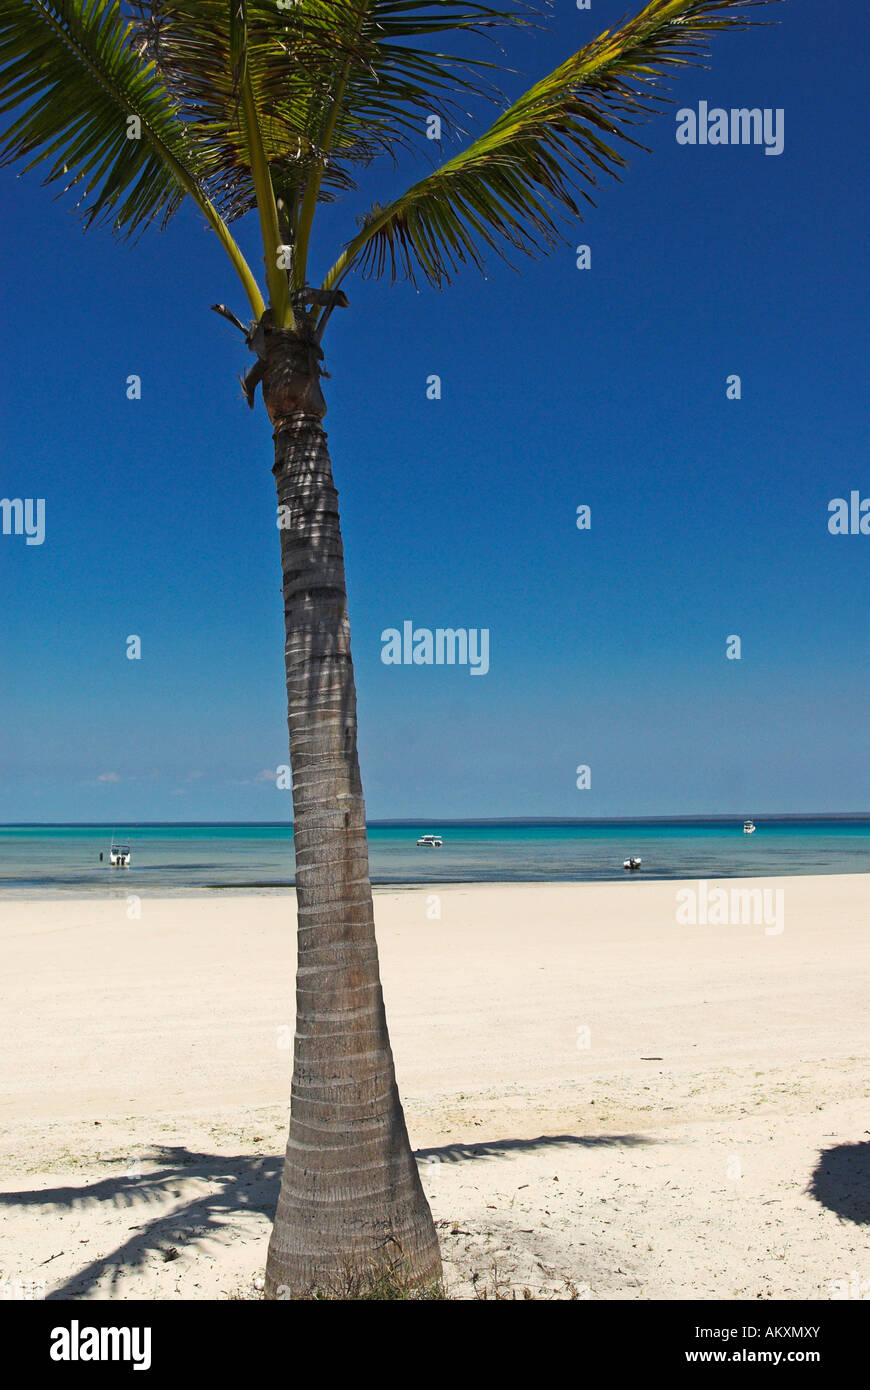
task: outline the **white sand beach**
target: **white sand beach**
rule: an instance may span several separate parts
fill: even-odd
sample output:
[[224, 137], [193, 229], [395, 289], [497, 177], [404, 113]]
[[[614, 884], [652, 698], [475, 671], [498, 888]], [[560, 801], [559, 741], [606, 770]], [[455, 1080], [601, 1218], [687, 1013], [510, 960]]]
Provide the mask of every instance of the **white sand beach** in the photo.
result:
[[[594, 1299], [826, 1299], [856, 1277], [870, 1298], [870, 1118], [867, 1057], [870, 876], [848, 875], [750, 881], [737, 885], [784, 890], [782, 932], [772, 935], [761, 925], [676, 925], [676, 883], [475, 885], [376, 893], [383, 978], [400, 1089], [442, 1243], [449, 1292], [472, 1298], [483, 1285]], [[229, 892], [199, 898], [143, 899], [140, 920], [127, 920], [125, 899], [0, 903], [2, 1139], [0, 1143], [0, 1295], [29, 1290], [83, 1299], [248, 1297], [262, 1270], [286, 1133], [292, 1051], [295, 916], [292, 896]]]

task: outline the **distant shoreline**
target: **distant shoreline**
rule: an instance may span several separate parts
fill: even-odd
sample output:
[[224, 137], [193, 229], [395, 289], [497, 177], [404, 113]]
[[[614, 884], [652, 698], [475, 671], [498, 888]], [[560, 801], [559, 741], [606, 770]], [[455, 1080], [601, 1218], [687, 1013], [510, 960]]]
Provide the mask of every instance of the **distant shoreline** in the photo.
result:
[[[745, 811], [727, 814], [599, 817], [583, 818], [533, 817], [496, 818], [440, 818], [434, 815], [370, 820], [366, 822], [368, 829], [412, 827], [429, 823], [452, 827], [541, 826], [545, 827], [578, 826], [693, 825], [728, 824], [745, 819]], [[0, 822], [0, 830], [40, 828], [48, 829], [77, 828], [110, 829], [120, 824], [130, 828], [226, 828], [239, 827], [262, 828], [292, 828], [293, 821], [277, 820], [234, 820], [220, 821], [198, 820], [187, 821], [159, 820], [139, 822], [116, 818], [105, 822], [89, 820], [69, 822], [36, 821], [20, 822]], [[752, 818], [756, 824], [840, 822], [870, 823], [870, 812], [800, 813], [752, 812]]]

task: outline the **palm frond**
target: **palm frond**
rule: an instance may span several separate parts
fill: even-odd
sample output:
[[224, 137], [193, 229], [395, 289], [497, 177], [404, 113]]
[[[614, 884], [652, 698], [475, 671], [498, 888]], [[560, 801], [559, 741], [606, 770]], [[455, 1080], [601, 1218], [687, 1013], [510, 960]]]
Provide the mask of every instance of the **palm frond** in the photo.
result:
[[438, 287], [467, 261], [482, 269], [487, 248], [507, 259], [510, 249], [533, 255], [562, 240], [563, 219], [581, 217], [580, 201], [591, 203], [603, 175], [616, 177], [628, 160], [617, 142], [643, 149], [633, 132], [668, 100], [664, 78], [668, 70], [698, 64], [714, 31], [748, 27], [753, 21], [740, 13], [778, 0], [651, 0], [636, 17], [596, 38], [514, 102], [481, 137], [384, 207], [374, 206], [323, 283], [326, 290], [338, 284], [353, 265], [367, 275], [402, 274], [415, 281], [417, 271]]
[[[86, 224], [109, 218], [117, 229], [131, 232], [160, 215], [165, 222], [175, 213], [186, 196], [201, 191], [203, 173], [182, 134], [171, 103], [153, 69], [141, 63], [127, 44], [127, 30], [118, 5], [92, 0], [77, 4], [67, 0], [4, 0], [0, 14], [0, 112], [23, 111], [0, 136], [0, 165], [26, 160], [25, 169], [46, 165], [45, 182], [67, 180], [66, 187], [76, 186]], [[129, 117], [136, 117], [141, 127], [138, 138]]]
[[208, 195], [208, 182], [214, 171], [205, 152], [190, 142], [171, 99], [155, 69], [132, 45], [130, 26], [116, 0], [3, 0], [0, 16], [0, 114], [15, 113], [13, 122], [0, 131], [0, 166], [24, 162], [22, 173], [41, 165], [45, 184], [63, 182], [62, 192], [77, 190], [77, 207], [87, 226], [106, 221], [121, 235], [132, 235], [160, 217], [164, 226], [188, 196], [194, 200], [231, 258], [255, 312], [262, 312], [263, 301], [251, 271]]
[[[318, 202], [330, 201], [356, 186], [354, 171], [381, 155], [394, 159], [401, 148], [416, 152], [425, 116], [435, 113], [457, 125], [465, 115], [462, 104], [473, 95], [498, 95], [486, 75], [499, 69], [497, 64], [436, 51], [431, 44], [445, 31], [482, 34], [496, 27], [528, 22], [519, 13], [459, 0], [428, 5], [418, 0], [300, 0], [280, 10], [274, 0], [245, 0], [245, 61], [274, 188], [293, 228], [304, 193], [316, 185]], [[238, 66], [231, 17], [239, 0], [137, 0], [133, 7], [143, 47], [156, 66], [190, 134], [209, 151], [209, 162], [221, 171], [220, 187], [210, 183], [210, 191], [228, 221], [251, 209], [256, 202], [236, 79]]]

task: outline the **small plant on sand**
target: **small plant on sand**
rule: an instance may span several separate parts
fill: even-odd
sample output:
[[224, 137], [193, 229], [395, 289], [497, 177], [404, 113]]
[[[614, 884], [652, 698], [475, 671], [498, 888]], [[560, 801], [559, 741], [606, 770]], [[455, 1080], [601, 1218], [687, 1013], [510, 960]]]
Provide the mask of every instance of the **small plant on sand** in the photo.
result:
[[448, 1297], [442, 1278], [421, 1284], [415, 1277], [413, 1269], [405, 1259], [398, 1259], [391, 1264], [373, 1264], [370, 1269], [361, 1271], [348, 1264], [340, 1278], [334, 1278], [310, 1289], [303, 1297], [310, 1301], [447, 1301]]

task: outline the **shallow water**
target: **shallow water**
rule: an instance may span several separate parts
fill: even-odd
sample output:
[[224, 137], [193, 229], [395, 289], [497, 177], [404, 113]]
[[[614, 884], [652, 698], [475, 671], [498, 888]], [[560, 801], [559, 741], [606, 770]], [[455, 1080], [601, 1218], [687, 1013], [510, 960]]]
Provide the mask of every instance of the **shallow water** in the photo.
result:
[[[662, 879], [870, 872], [870, 819], [759, 819], [754, 836], [743, 835], [741, 820], [658, 821], [577, 823], [436, 823], [374, 824], [369, 829], [372, 876], [375, 884], [474, 882], [584, 881], [626, 879], [622, 860], [631, 853], [644, 859], [640, 877]], [[293, 830], [286, 824], [190, 825], [115, 826], [116, 836], [132, 845], [132, 867], [118, 870], [98, 861], [102, 851], [107, 862], [111, 826], [0, 826], [0, 897], [97, 897], [147, 893], [168, 895], [237, 888], [275, 891], [294, 884]], [[443, 833], [445, 843], [441, 849], [417, 848], [416, 837], [427, 832]]]

